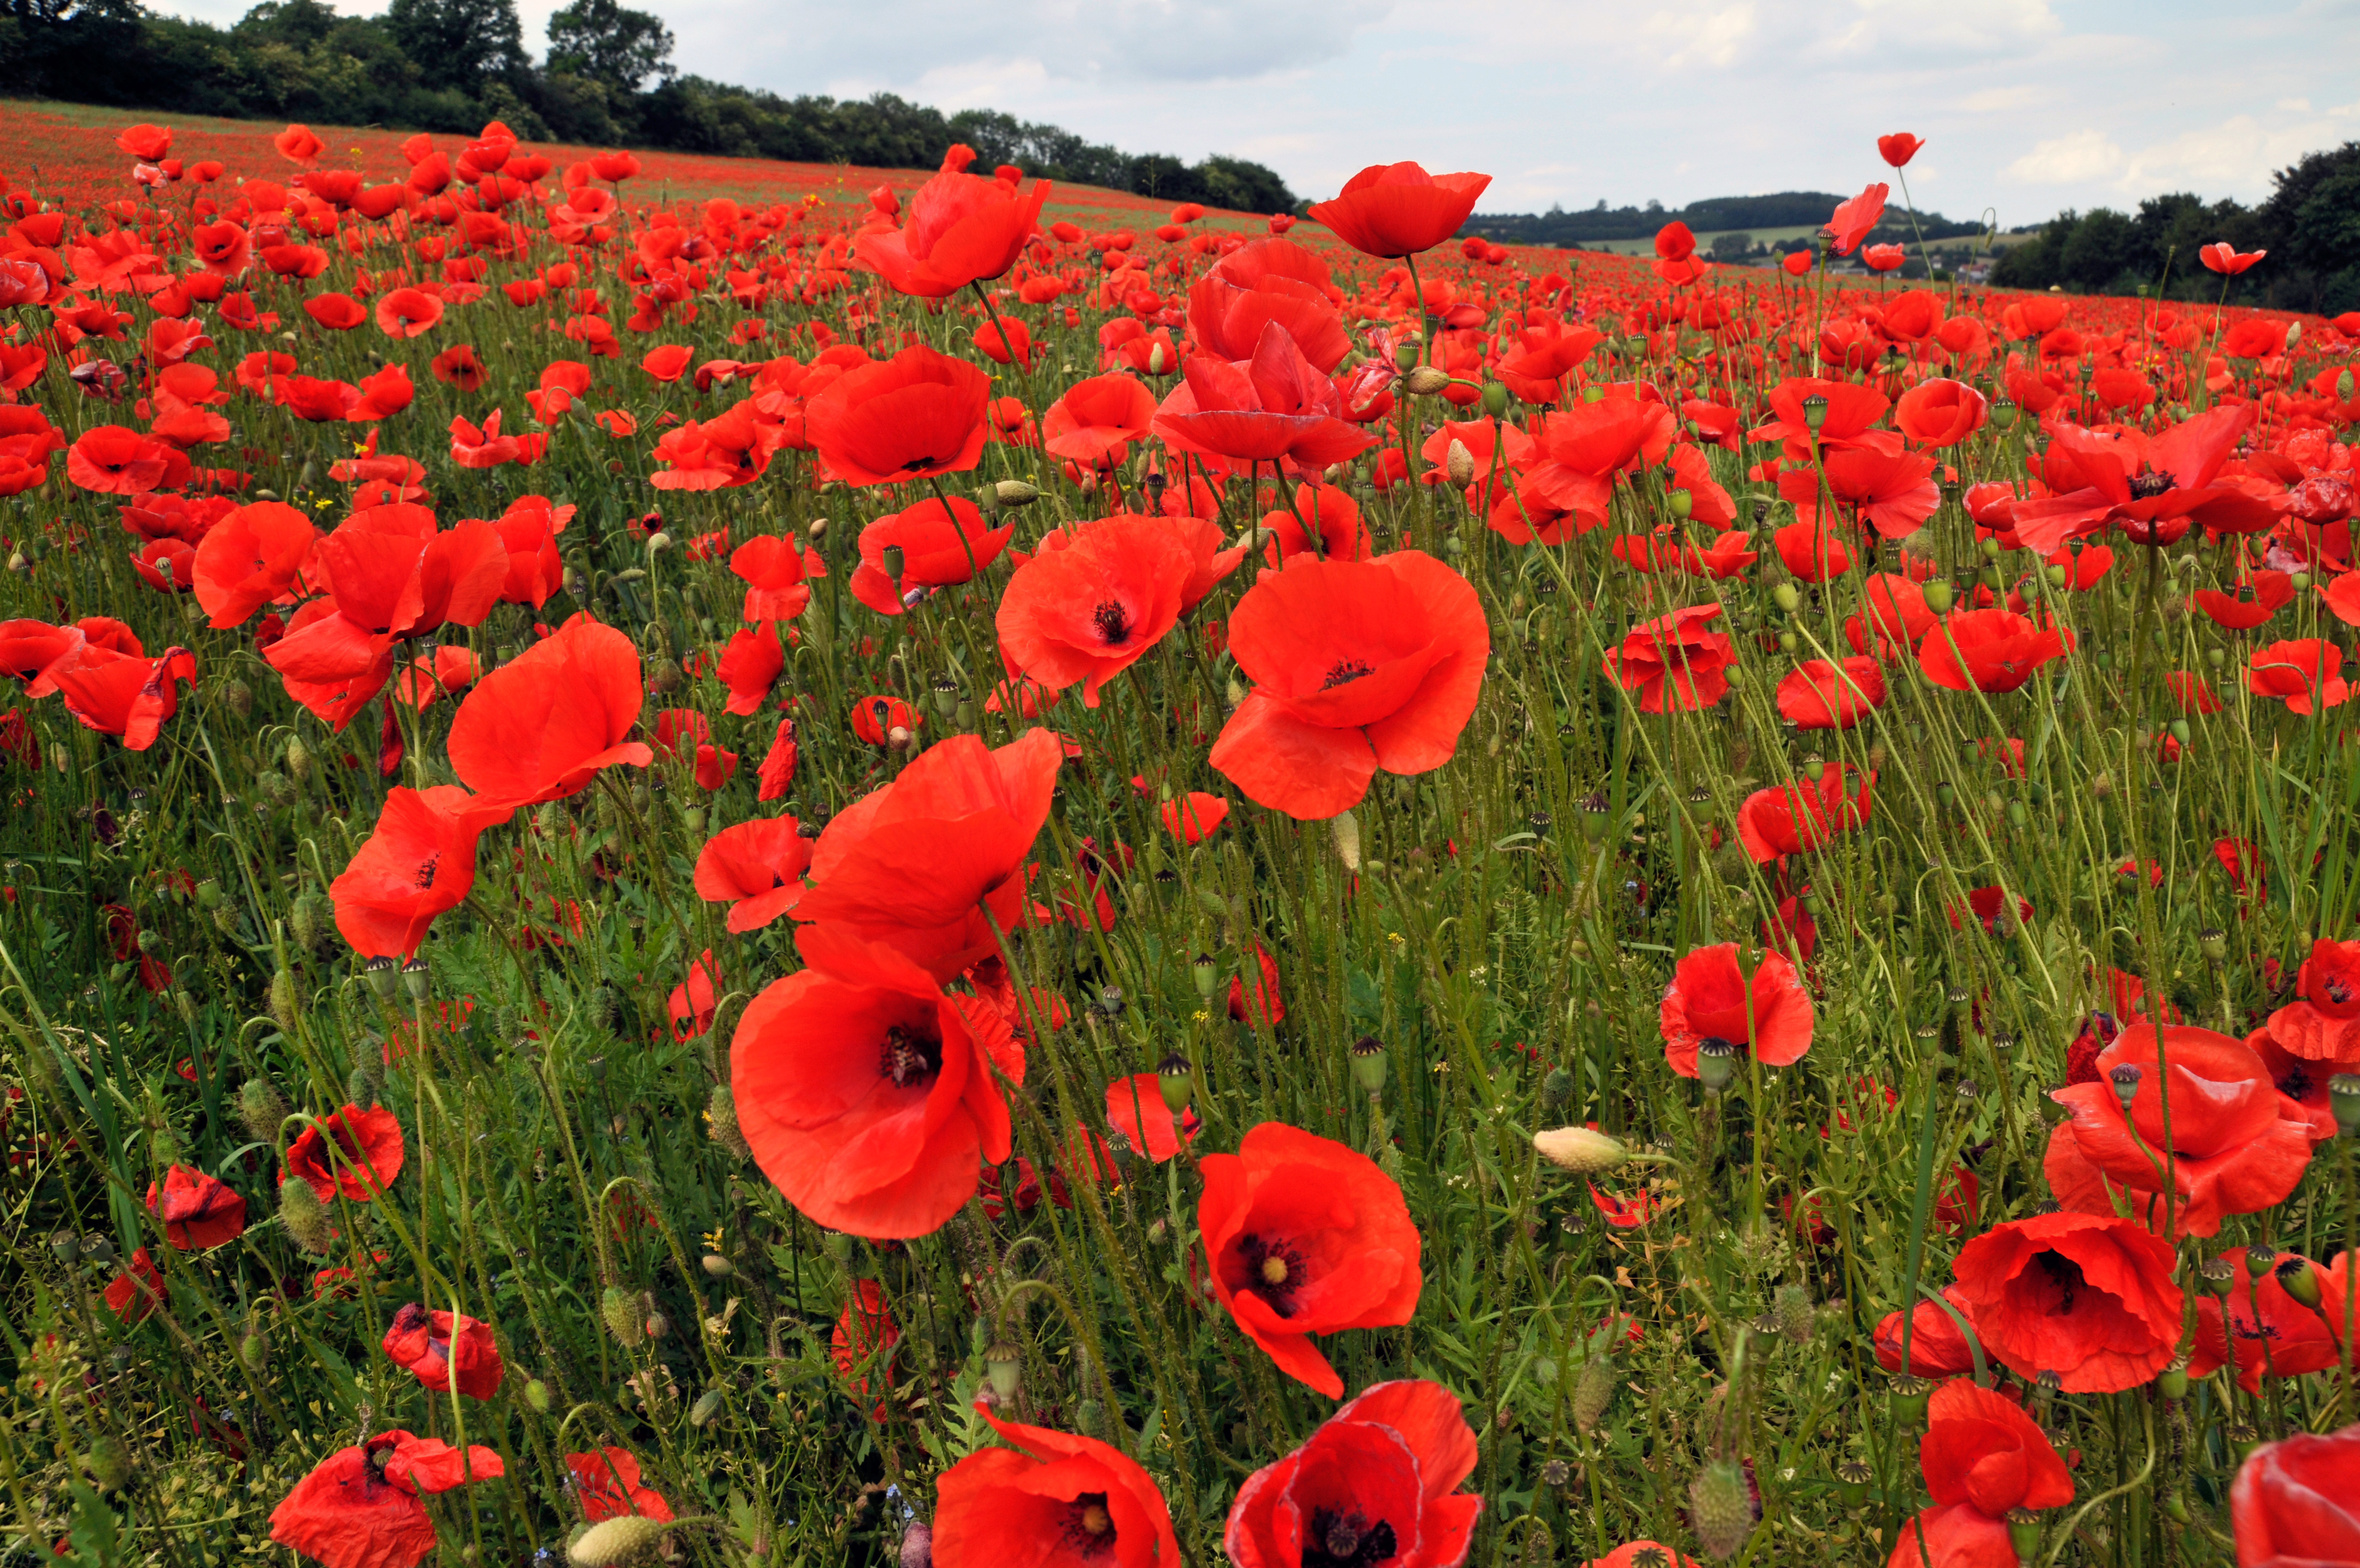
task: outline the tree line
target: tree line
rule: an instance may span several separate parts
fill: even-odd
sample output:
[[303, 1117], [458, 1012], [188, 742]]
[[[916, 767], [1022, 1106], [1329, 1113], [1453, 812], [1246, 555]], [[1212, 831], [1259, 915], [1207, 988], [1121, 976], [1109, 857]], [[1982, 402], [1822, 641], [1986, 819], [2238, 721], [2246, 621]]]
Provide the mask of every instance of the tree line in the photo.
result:
[[1210, 155], [1193, 164], [1166, 154], [1132, 155], [1061, 129], [985, 109], [949, 114], [884, 93], [859, 101], [784, 95], [680, 74], [672, 61], [674, 38], [659, 17], [607, 0], [575, 0], [550, 18], [546, 56], [536, 62], [527, 50], [515, 0], [392, 0], [381, 15], [346, 17], [319, 0], [266, 0], [228, 27], [150, 12], [136, 0], [0, 0], [0, 82], [7, 93], [176, 113], [470, 133], [496, 117], [527, 139], [645, 147], [714, 155], [931, 170], [955, 141], [974, 146], [983, 165], [1013, 164], [1031, 175], [1252, 212], [1294, 211], [1298, 201], [1275, 171], [1247, 160]]

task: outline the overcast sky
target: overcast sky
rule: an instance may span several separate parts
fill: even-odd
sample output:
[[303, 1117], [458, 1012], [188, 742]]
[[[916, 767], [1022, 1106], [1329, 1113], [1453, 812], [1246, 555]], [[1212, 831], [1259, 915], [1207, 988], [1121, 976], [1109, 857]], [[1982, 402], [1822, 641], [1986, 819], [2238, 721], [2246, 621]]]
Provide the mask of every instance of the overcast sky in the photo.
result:
[[[1473, 169], [1495, 177], [1479, 211], [1522, 211], [1801, 189], [1851, 191], [1886, 173], [1873, 147], [1878, 133], [1912, 130], [1930, 143], [1907, 173], [1919, 203], [1961, 219], [1995, 208], [2003, 227], [2181, 188], [2252, 201], [2268, 193], [2271, 172], [2304, 152], [2360, 136], [2360, 0], [2193, 4], [2171, 0], [1350, 0], [640, 0], [674, 28], [681, 68], [721, 81], [850, 97], [885, 89], [940, 108], [993, 107], [1138, 152], [1238, 154], [1273, 166], [1301, 196], [1325, 197], [1364, 164], [1413, 158], [1435, 171]], [[177, 8], [220, 21], [241, 14], [241, 0], [180, 0]], [[529, 41], [537, 42], [553, 0], [522, 0]], [[349, 12], [381, 10], [376, 0], [339, 0]]]

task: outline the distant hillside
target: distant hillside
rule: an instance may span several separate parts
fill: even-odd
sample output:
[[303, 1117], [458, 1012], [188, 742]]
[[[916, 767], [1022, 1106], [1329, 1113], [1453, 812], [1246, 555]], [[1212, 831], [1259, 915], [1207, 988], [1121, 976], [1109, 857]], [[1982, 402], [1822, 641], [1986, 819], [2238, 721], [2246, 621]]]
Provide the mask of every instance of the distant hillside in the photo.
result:
[[[1682, 221], [1699, 235], [1744, 231], [1762, 231], [1822, 225], [1845, 196], [1823, 192], [1783, 192], [1765, 195], [1717, 197], [1694, 202], [1681, 209], [1668, 210], [1653, 201], [1643, 207], [1611, 208], [1602, 200], [1592, 209], [1577, 211], [1555, 209], [1543, 214], [1475, 214], [1462, 231], [1505, 243], [1570, 248], [1648, 238], [1669, 222]], [[1918, 227], [1928, 241], [1977, 233], [1980, 225], [1953, 221], [1932, 213], [1919, 213]], [[1907, 214], [1897, 206], [1888, 212], [1887, 227], [1906, 230]]]

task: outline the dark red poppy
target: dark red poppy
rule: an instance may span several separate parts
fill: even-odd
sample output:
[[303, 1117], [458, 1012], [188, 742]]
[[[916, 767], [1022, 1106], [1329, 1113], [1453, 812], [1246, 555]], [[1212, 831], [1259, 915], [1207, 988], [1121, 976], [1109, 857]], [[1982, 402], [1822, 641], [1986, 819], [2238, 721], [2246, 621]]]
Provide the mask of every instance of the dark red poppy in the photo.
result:
[[1336, 198], [1310, 207], [1309, 218], [1327, 227], [1351, 247], [1373, 257], [1397, 260], [1434, 247], [1458, 232], [1492, 177], [1468, 172], [1432, 176], [1414, 161], [1384, 166], [1368, 166], [1350, 179]]
[[920, 187], [909, 205], [907, 224], [901, 228], [872, 228], [855, 237], [854, 254], [899, 293], [938, 299], [976, 282], [999, 278], [1011, 268], [1035, 231], [1040, 211], [1052, 188], [1050, 182], [1036, 179], [1029, 194], [1021, 191], [1021, 178], [986, 178], [964, 172], [977, 156], [973, 148], [955, 143], [945, 153], [940, 170]]
[[101, 1293], [105, 1304], [118, 1320], [127, 1325], [141, 1321], [164, 1303], [164, 1279], [145, 1246], [135, 1250], [125, 1266]]
[[1064, 747], [1054, 731], [1036, 728], [996, 751], [972, 735], [951, 736], [924, 751], [893, 782], [853, 803], [829, 822], [814, 848], [809, 874], [815, 885], [792, 911], [798, 921], [826, 921], [901, 950], [945, 979], [998, 950], [993, 925], [1010, 932], [1031, 918], [1022, 869], [1047, 815]]
[[1726, 943], [1692, 950], [1679, 961], [1658, 1013], [1667, 1062], [1679, 1076], [1696, 1078], [1698, 1049], [1708, 1040], [1719, 1040], [1747, 1050], [1767, 1066], [1789, 1066], [1809, 1052], [1815, 1020], [1809, 995], [1792, 963], [1780, 953], [1767, 952], [1749, 977], [1741, 965], [1736, 944]]
[[[2160, 1232], [2166, 1208], [2155, 1162], [2165, 1162], [2173, 1187], [2171, 1210], [2174, 1235], [2213, 1236], [2227, 1216], [2257, 1212], [2288, 1197], [2307, 1169], [2311, 1148], [2308, 1117], [2291, 1113], [2261, 1058], [2241, 1041], [2200, 1027], [2139, 1024], [2124, 1032], [2095, 1059], [2096, 1080], [2053, 1090], [2049, 1096], [2072, 1114], [2053, 1131], [2044, 1167], [2053, 1192], [2068, 1208], [2109, 1215], [2118, 1212], [2117, 1198], [2128, 1194], [2132, 1216]], [[2140, 1075], [2127, 1115], [2109, 1075], [2127, 1067]]]
[[675, 1515], [662, 1495], [644, 1484], [641, 1468], [635, 1456], [621, 1447], [611, 1445], [597, 1451], [565, 1455], [567, 1474], [588, 1521], [595, 1523], [612, 1518], [636, 1516], [658, 1521], [670, 1521]]
[[1883, 706], [1888, 692], [1880, 665], [1872, 658], [1857, 656], [1845, 658], [1839, 665], [1823, 659], [1812, 659], [1801, 664], [1781, 681], [1775, 696], [1780, 715], [1801, 730], [1850, 729], [1869, 712]]
[[373, 831], [329, 889], [339, 933], [364, 957], [405, 957], [414, 955], [435, 918], [464, 902], [473, 886], [480, 834], [514, 814], [512, 802], [480, 802], [462, 787], [443, 785], [420, 791], [405, 787], [390, 789]]
[[1639, 692], [1639, 706], [1643, 712], [1687, 711], [1711, 706], [1728, 693], [1730, 683], [1725, 672], [1734, 661], [1734, 643], [1728, 635], [1706, 629], [1723, 613], [1723, 605], [1713, 604], [1685, 607], [1650, 620], [1632, 629], [1605, 657], [1603, 670], [1627, 691]]
[[1230, 650], [1254, 686], [1212, 747], [1209, 762], [1257, 803], [1299, 819], [1329, 818], [1358, 804], [1378, 770], [1408, 776], [1430, 772], [1450, 760], [1479, 695], [1491, 638], [1479, 598], [1467, 580], [1442, 562], [1414, 550], [1351, 563], [1297, 555], [1280, 572], [1266, 573], [1239, 599], [1228, 625]]
[[915, 344], [886, 361], [863, 365], [846, 372], [805, 405], [805, 432], [830, 476], [853, 486], [903, 482], [972, 469], [980, 459], [986, 439], [985, 406], [991, 396], [989, 376], [972, 364]]
[[813, 841], [803, 836], [796, 818], [786, 816], [740, 823], [715, 834], [700, 852], [694, 871], [694, 889], [706, 901], [731, 903], [726, 927], [735, 934], [759, 929], [791, 910], [804, 893], [803, 875], [812, 860]]
[[1150, 1473], [1119, 1450], [1094, 1438], [1001, 1420], [979, 1404], [978, 1411], [1008, 1447], [982, 1448], [959, 1461], [939, 1477], [931, 1549], [934, 1568], [997, 1568], [1022, 1562], [1028, 1568], [1181, 1568], [1182, 1557], [1165, 1500]]
[[1081, 681], [1086, 707], [1097, 707], [1100, 687], [1155, 647], [1177, 623], [1194, 563], [1186, 544], [1159, 518], [1112, 518], [1079, 530], [1065, 548], [1037, 553], [1006, 584], [995, 624], [1002, 649], [1012, 667], [1051, 693]]
[[600, 769], [611, 765], [648, 766], [654, 755], [645, 743], [627, 740], [645, 703], [640, 659], [628, 636], [580, 612], [552, 634], [482, 678], [459, 706], [446, 746], [450, 764], [463, 783], [488, 802], [523, 804], [562, 798], [587, 787]]
[[2006, 609], [1955, 610], [1929, 627], [1918, 646], [1918, 663], [1929, 682], [1954, 691], [2008, 692], [2022, 687], [2046, 664], [2064, 656], [2073, 646], [2073, 633], [2052, 625], [2046, 626]]
[[505, 1369], [490, 1324], [450, 1311], [429, 1311], [415, 1302], [404, 1304], [395, 1315], [381, 1345], [390, 1361], [412, 1372], [426, 1391], [447, 1394], [454, 1386], [461, 1395], [485, 1401], [497, 1394]]
[[1151, 426], [1175, 450], [1245, 464], [1286, 461], [1297, 473], [1315, 473], [1363, 453], [1376, 438], [1344, 417], [1342, 398], [1334, 382], [1307, 360], [1293, 338], [1276, 322], [1267, 322], [1249, 358], [1232, 362], [1201, 353], [1188, 360], [1182, 381], [1161, 403]]
[[[904, 609], [904, 595], [914, 590], [929, 590], [966, 583], [999, 558], [1014, 533], [1013, 521], [992, 528], [974, 503], [959, 495], [946, 498], [930, 497], [866, 525], [860, 536], [861, 563], [855, 568], [849, 585], [856, 600], [881, 614], [900, 615]], [[898, 573], [893, 564], [892, 550], [900, 553]]]
[[[1837, 836], [1865, 825], [1870, 813], [1869, 790], [1874, 776], [1850, 764], [1825, 765], [1817, 782], [1804, 780], [1751, 793], [1739, 809], [1736, 825], [1739, 840], [1758, 864], [1816, 850]], [[1847, 786], [1856, 779], [1857, 794]], [[1870, 665], [1873, 672], [1873, 661], [1853, 660]]]
[[1408, 1323], [1421, 1287], [1420, 1238], [1397, 1184], [1371, 1160], [1346, 1146], [1280, 1123], [1266, 1121], [1247, 1132], [1237, 1155], [1207, 1155], [1201, 1162], [1204, 1185], [1198, 1216], [1215, 1292], [1243, 1332], [1265, 1350], [1282, 1371], [1333, 1399], [1342, 1397], [1343, 1380], [1311, 1341], [1315, 1334]]
[[1388, 1568], [1455, 1568], [1465, 1560], [1485, 1499], [1457, 1491], [1475, 1469], [1479, 1447], [1456, 1396], [1434, 1381], [1402, 1380], [1375, 1384], [1320, 1425], [1301, 1447], [1248, 1477], [1230, 1508], [1223, 1547], [1236, 1568], [1329, 1568], [1333, 1565], [1384, 1565]]
[[499, 1478], [505, 1469], [497, 1452], [474, 1444], [461, 1451], [437, 1439], [422, 1439], [398, 1429], [375, 1434], [359, 1445], [338, 1450], [305, 1476], [271, 1512], [271, 1539], [329, 1568], [414, 1568], [435, 1553], [438, 1543], [434, 1520], [420, 1499], [470, 1482]]
[[204, 1250], [235, 1240], [243, 1233], [246, 1223], [246, 1200], [213, 1176], [175, 1163], [169, 1167], [161, 1184], [150, 1184], [146, 1206], [163, 1223], [167, 1240], [174, 1249], [189, 1251]]
[[928, 973], [897, 951], [861, 941], [840, 925], [803, 929], [797, 942], [809, 968], [770, 985], [749, 1005], [731, 1043], [732, 1083], [741, 1128], [763, 1170], [798, 1209], [820, 1225], [868, 1237], [904, 1239], [931, 1234], [976, 1191], [979, 1164], [1009, 1158], [1010, 1117], [993, 1070], [1021, 1084], [1024, 1054], [997, 1011], [975, 997], [946, 995]]
[[304, 1181], [325, 1204], [340, 1195], [355, 1202], [367, 1201], [393, 1184], [404, 1166], [405, 1146], [402, 1130], [393, 1113], [376, 1104], [365, 1112], [352, 1104], [306, 1128], [287, 1151], [281, 1183], [290, 1178]]
[[1989, 1357], [2029, 1382], [2050, 1371], [2058, 1374], [2067, 1393], [2111, 1393], [2143, 1385], [2175, 1357], [2181, 1329], [2183, 1296], [2171, 1279], [2173, 1247], [2130, 1220], [2062, 1212], [2003, 1223], [1964, 1246], [1954, 1265], [1958, 1291], [1966, 1300], [1971, 1325]]

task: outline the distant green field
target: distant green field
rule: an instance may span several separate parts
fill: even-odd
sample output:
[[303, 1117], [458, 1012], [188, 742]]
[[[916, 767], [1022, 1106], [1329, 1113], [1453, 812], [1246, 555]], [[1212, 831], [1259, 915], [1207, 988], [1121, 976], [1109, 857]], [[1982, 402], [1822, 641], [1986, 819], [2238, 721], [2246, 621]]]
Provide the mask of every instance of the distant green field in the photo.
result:
[[[1699, 252], [1709, 252], [1721, 232], [1747, 233], [1755, 242], [1775, 246], [1782, 242], [1810, 238], [1819, 232], [1819, 225], [1794, 225], [1726, 231], [1699, 232], [1696, 237]], [[1630, 256], [1648, 256], [1653, 254], [1653, 239], [1652, 235], [1641, 238], [1584, 242], [1584, 250]], [[1978, 236], [1965, 236], [1929, 242], [1937, 249], [1976, 244]], [[2035, 236], [2002, 234], [1996, 237], [1995, 246], [2002, 249]], [[1480, 231], [1479, 219], [1475, 227]]]

